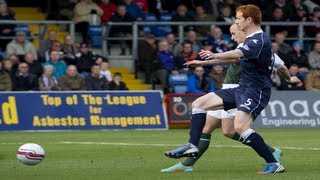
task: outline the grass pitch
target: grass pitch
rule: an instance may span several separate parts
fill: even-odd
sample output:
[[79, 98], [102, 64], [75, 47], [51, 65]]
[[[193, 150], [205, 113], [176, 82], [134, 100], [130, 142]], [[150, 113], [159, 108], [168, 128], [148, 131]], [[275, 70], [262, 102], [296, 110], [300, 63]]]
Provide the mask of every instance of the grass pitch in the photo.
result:
[[[188, 130], [155, 131], [78, 131], [56, 132], [0, 132], [0, 179], [5, 180], [18, 179], [16, 180], [55, 179], [61, 180], [99, 179], [185, 179], [290, 179], [320, 179], [320, 129], [288, 129], [258, 130], [268, 144], [278, 147], [283, 147], [284, 155], [281, 160], [287, 171], [283, 174], [257, 175], [256, 172], [262, 169], [264, 162], [254, 151], [238, 142], [223, 137], [220, 131], [215, 132], [211, 142], [211, 146], [194, 167], [194, 171], [190, 173], [163, 174], [158, 171], [177, 163], [180, 161], [167, 158], [162, 154], [166, 150], [171, 149], [186, 142], [188, 138]], [[46, 152], [46, 159], [37, 166], [27, 166], [20, 163], [16, 158], [16, 151], [21, 144], [29, 142], [37, 143], [43, 146]]]

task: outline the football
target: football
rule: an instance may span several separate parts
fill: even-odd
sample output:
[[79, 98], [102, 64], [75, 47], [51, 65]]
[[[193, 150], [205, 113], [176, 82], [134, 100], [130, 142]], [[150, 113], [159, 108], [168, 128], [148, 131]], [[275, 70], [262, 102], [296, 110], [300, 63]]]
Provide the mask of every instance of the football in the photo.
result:
[[22, 163], [26, 165], [35, 165], [39, 164], [43, 160], [45, 156], [45, 152], [43, 148], [39, 145], [34, 143], [26, 143], [19, 147], [18, 151], [17, 152], [17, 159]]

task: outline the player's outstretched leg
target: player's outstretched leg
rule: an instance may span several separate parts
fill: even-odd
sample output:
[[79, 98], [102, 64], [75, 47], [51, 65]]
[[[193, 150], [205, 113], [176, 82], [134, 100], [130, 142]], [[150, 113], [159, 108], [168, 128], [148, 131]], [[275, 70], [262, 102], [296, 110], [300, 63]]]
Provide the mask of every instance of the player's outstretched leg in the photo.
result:
[[193, 166], [196, 162], [208, 148], [210, 143], [211, 135], [209, 134], [202, 133], [200, 138], [199, 147], [198, 145], [199, 152], [198, 156], [194, 157], [189, 157], [181, 163], [179, 163], [168, 168], [160, 170], [162, 171], [160, 172], [189, 172], [193, 171]]
[[168, 151], [167, 150], [164, 154], [169, 157], [172, 158], [191, 157], [196, 157], [199, 153], [199, 151], [197, 147], [198, 146], [203, 127], [204, 127], [206, 120], [206, 111], [205, 111], [201, 109], [193, 108], [192, 110], [192, 114], [190, 128], [190, 136], [189, 143], [175, 149]]

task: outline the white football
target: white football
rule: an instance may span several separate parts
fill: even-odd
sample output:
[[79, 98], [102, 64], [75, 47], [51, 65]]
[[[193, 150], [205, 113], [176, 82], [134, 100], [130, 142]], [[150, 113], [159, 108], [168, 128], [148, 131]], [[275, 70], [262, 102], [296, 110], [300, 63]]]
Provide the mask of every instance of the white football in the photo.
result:
[[39, 164], [43, 160], [45, 156], [45, 152], [43, 148], [39, 145], [34, 143], [27, 143], [21, 146], [20, 146], [17, 152], [17, 159], [22, 163], [26, 165], [34, 165]]

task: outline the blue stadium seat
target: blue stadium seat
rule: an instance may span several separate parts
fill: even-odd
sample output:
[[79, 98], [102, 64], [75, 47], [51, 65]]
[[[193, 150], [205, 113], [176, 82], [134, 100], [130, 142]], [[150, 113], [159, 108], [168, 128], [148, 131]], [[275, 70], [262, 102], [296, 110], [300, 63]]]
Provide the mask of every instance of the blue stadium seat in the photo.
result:
[[98, 48], [102, 46], [102, 26], [96, 25], [90, 25], [88, 29], [88, 35], [90, 36], [92, 43], [92, 47], [96, 47]]
[[[158, 21], [157, 16], [156, 18], [155, 14], [151, 13], [146, 13], [144, 17], [144, 21], [149, 22], [154, 22]], [[143, 28], [144, 33], [147, 34], [153, 34], [152, 29], [154, 29], [156, 26], [145, 25]]]
[[173, 74], [169, 75], [169, 85], [173, 92], [173, 93], [182, 94], [186, 93], [188, 89], [187, 85], [188, 83], [188, 75], [186, 74]]

